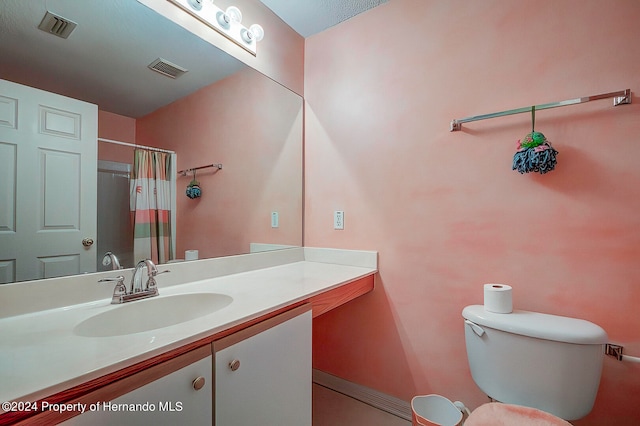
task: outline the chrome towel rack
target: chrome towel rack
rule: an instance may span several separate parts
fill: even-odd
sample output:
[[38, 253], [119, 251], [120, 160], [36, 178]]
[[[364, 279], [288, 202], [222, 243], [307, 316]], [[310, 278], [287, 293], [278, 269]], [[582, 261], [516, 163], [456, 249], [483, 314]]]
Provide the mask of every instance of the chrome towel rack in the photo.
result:
[[[538, 105], [535, 105], [535, 111], [546, 109], [579, 104], [597, 100], [612, 98], [614, 99], [613, 104], [615, 106], [631, 103], [631, 89], [626, 89], [620, 91], [612, 92], [555, 102]], [[462, 123], [477, 121], [516, 114], [525, 113], [531, 113], [532, 106], [528, 106], [520, 108], [493, 113], [480, 115], [459, 119], [452, 120], [450, 124], [450, 131], [459, 131], [462, 127]]]

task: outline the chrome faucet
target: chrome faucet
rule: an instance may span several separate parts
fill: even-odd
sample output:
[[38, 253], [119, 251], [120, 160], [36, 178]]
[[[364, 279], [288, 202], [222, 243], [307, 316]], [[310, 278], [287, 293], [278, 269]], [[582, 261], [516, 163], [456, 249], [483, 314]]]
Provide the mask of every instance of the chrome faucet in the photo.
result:
[[[112, 304], [119, 304], [135, 300], [156, 296], [159, 294], [155, 278], [159, 274], [171, 272], [168, 269], [159, 273], [156, 266], [149, 258], [138, 262], [134, 270], [130, 285], [130, 290], [127, 292], [123, 276], [119, 276], [115, 278], [107, 278], [99, 280], [99, 282], [117, 282], [112, 299]], [[147, 281], [143, 289], [141, 271], [146, 267], [147, 271]]]
[[118, 270], [123, 269], [119, 262], [117, 257], [111, 251], [107, 251], [109, 252], [106, 252], [102, 260], [102, 265], [106, 266], [112, 265], [112, 270]]
[[[150, 259], [146, 259], [138, 262], [135, 267], [132, 277], [130, 287], [130, 293], [132, 294], [142, 292], [149, 289], [151, 283], [155, 289], [155, 280], [154, 278], [158, 273], [157, 267], [155, 265]], [[143, 268], [147, 267], [147, 274], [148, 278], [146, 286], [146, 289], [143, 289], [142, 284], [142, 278], [140, 275]]]

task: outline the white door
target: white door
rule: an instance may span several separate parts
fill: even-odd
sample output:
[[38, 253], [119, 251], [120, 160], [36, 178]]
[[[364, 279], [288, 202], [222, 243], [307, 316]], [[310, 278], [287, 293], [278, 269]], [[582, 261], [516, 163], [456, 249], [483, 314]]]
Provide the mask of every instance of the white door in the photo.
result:
[[97, 106], [81, 101], [6, 81], [0, 79], [0, 283], [45, 278], [96, 271], [96, 245], [83, 246], [83, 239], [94, 239], [96, 234]]

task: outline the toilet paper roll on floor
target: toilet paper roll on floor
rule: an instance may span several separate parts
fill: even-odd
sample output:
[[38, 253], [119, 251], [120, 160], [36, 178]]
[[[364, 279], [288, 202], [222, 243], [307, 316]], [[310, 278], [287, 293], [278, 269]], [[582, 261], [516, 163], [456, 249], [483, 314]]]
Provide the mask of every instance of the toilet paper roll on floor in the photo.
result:
[[199, 253], [198, 250], [186, 250], [185, 253], [185, 261], [196, 260], [198, 260]]
[[489, 312], [505, 314], [513, 312], [512, 293], [512, 287], [508, 285], [502, 284], [490, 283], [484, 285], [484, 309]]

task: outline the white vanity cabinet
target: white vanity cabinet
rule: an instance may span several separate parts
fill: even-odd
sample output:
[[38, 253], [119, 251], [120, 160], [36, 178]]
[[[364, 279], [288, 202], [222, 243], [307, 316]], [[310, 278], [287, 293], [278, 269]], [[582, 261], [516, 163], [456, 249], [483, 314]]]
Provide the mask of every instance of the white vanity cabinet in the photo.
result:
[[66, 408], [63, 413], [51, 408], [27, 420], [27, 424], [57, 424], [63, 421], [65, 425], [185, 425], [246, 426], [251, 425], [312, 426], [312, 304], [305, 304], [268, 318], [218, 339], [214, 336], [201, 346], [175, 357], [163, 355], [163, 362], [148, 360], [130, 367], [135, 373], [124, 369], [104, 377], [105, 383], [86, 394], [66, 400], [63, 404]]
[[214, 417], [216, 426], [257, 425], [293, 425], [300, 426], [311, 425], [312, 361], [312, 314], [310, 306], [301, 306], [221, 339], [213, 342], [215, 365], [215, 390]]
[[[86, 404], [86, 412], [68, 420], [64, 425], [181, 425], [212, 425], [213, 373], [213, 362], [210, 345], [196, 350], [112, 383], [94, 392], [79, 403]], [[126, 391], [142, 383], [147, 383], [130, 391]]]

